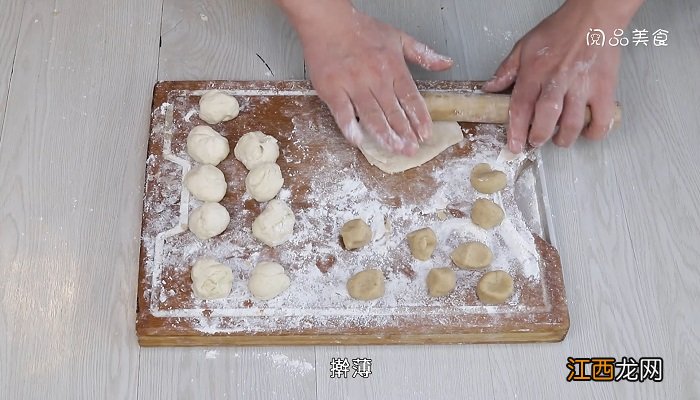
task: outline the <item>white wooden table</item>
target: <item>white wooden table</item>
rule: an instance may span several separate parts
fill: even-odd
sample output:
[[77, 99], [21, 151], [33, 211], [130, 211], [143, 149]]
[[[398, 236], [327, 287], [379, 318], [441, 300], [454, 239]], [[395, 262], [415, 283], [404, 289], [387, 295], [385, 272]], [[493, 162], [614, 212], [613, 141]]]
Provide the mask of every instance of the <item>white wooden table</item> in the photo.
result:
[[[700, 3], [690, 0], [649, 2], [635, 19], [632, 27], [669, 30], [669, 47], [626, 48], [618, 96], [625, 108], [624, 128], [603, 143], [580, 142], [568, 152], [548, 145], [544, 151], [555, 227], [559, 241], [571, 316], [571, 329], [565, 342], [553, 344], [380, 347], [222, 348], [138, 348], [134, 331], [138, 251], [145, 158], [152, 88], [157, 80], [212, 79], [305, 79], [302, 53], [291, 27], [270, 1], [240, 0], [84, 0], [0, 0], [0, 399], [455, 399], [459, 398], [538, 399], [700, 399], [700, 228], [700, 27]], [[440, 1], [357, 1], [362, 9], [405, 30], [457, 59], [453, 70], [441, 74], [416, 73], [417, 79], [487, 79], [520, 35], [557, 7], [556, 1]], [[662, 383], [566, 383], [566, 357], [659, 356], [665, 360]], [[330, 379], [330, 362], [334, 357], [372, 358], [372, 375], [368, 378]]]

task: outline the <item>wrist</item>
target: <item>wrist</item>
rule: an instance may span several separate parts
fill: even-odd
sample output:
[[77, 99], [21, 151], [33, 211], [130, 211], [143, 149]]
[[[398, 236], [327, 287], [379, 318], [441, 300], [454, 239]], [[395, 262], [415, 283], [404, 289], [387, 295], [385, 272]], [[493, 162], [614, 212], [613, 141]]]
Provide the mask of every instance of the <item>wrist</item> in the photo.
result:
[[603, 23], [609, 25], [608, 28], [624, 28], [629, 24], [636, 13], [645, 0], [619, 0], [615, 1], [605, 0], [566, 0], [562, 7], [571, 7], [579, 10], [584, 13], [592, 14]]

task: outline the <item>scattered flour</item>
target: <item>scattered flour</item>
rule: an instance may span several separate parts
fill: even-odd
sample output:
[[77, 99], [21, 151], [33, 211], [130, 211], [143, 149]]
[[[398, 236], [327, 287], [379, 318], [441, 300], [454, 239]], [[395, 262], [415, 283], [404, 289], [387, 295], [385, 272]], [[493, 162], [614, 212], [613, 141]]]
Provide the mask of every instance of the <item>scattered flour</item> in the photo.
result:
[[[278, 198], [291, 203], [297, 198], [297, 184], [305, 183], [305, 206], [295, 208], [295, 234], [289, 242], [272, 250], [258, 243], [252, 236], [249, 222], [257, 214], [241, 205], [231, 204], [232, 222], [227, 231], [215, 240], [200, 242], [187, 231], [164, 238], [159, 266], [154, 262], [157, 235], [176, 227], [180, 220], [182, 167], [151, 153], [147, 161], [147, 189], [143, 213], [154, 216], [144, 222], [143, 238], [146, 278], [150, 283], [145, 294], [153, 316], [172, 318], [175, 323], [188, 325], [204, 333], [298, 332], [311, 329], [332, 333], [347, 327], [372, 327], [392, 325], [416, 316], [432, 319], [436, 325], [447, 324], [454, 316], [511, 313], [529, 307], [521, 302], [519, 287], [541, 284], [541, 265], [531, 232], [541, 233], [536, 174], [536, 168], [520, 168], [528, 163], [536, 165], [537, 157], [499, 157], [505, 138], [502, 127], [483, 125], [471, 130], [463, 141], [448, 151], [444, 162], [432, 163], [426, 177], [435, 188], [423, 195], [400, 196], [385, 187], [382, 175], [366, 175], [356, 166], [364, 161], [356, 150], [315, 146], [319, 154], [308, 152], [309, 146], [334, 134], [331, 116], [304, 109], [303, 90], [286, 94], [294, 97], [289, 110], [279, 110], [291, 120], [291, 131], [267, 133], [278, 134], [287, 147], [282, 147], [282, 160], [288, 167], [285, 185]], [[470, 240], [482, 241], [493, 250], [494, 258], [491, 269], [504, 269], [516, 277], [516, 293], [505, 306], [483, 306], [475, 299], [474, 288], [483, 271], [458, 271], [458, 285], [455, 293], [445, 298], [430, 298], [425, 291], [425, 279], [430, 268], [452, 265], [448, 255], [458, 244]], [[205, 301], [194, 298], [190, 292], [189, 269], [194, 261], [202, 256], [213, 257], [234, 269], [233, 292], [225, 299]], [[274, 258], [287, 269], [292, 281], [290, 288], [280, 296], [266, 302], [257, 301], [250, 296], [246, 284], [249, 273], [257, 262]], [[167, 122], [154, 127], [155, 138], [166, 138], [172, 133], [172, 153], [185, 160], [189, 160], [184, 148], [185, 135], [196, 123], [185, 92], [176, 95], [155, 112], [172, 113], [172, 127]], [[385, 296], [372, 302], [358, 302], [348, 297], [345, 287], [346, 280], [355, 273], [370, 267], [382, 268], [387, 279]], [[489, 162], [506, 173], [511, 184], [501, 193], [490, 196], [477, 194], [468, 182], [472, 166], [481, 162]], [[476, 226], [468, 218], [471, 205], [477, 197], [490, 197], [505, 209], [507, 217], [502, 225], [489, 232]], [[373, 240], [368, 246], [353, 252], [344, 251], [337, 234], [345, 221], [360, 217], [372, 227]], [[439, 244], [431, 260], [419, 261], [412, 258], [405, 241], [406, 233], [427, 226], [436, 232]], [[232, 91], [242, 105], [241, 113], [255, 114], [257, 109], [270, 106], [269, 99], [247, 90], [244, 95]], [[271, 353], [272, 361], [305, 371], [313, 370], [311, 363], [290, 359], [282, 354]], [[219, 166], [228, 174], [244, 176], [244, 170], [230, 157]], [[232, 181], [228, 191], [239, 191], [241, 203], [248, 201], [242, 186]], [[471, 145], [470, 157], [450, 157], [451, 152], [464, 151]], [[313, 164], [315, 172], [312, 178], [302, 174]], [[419, 193], [422, 189], [418, 183], [407, 182]], [[189, 198], [189, 211], [200, 204]], [[206, 352], [206, 358], [216, 358], [217, 353]]]
[[278, 368], [284, 368], [296, 375], [300, 375], [302, 376], [315, 371], [314, 365], [308, 361], [293, 359], [284, 354], [276, 352], [265, 352], [257, 355], [257, 359], [262, 355], [269, 359]]

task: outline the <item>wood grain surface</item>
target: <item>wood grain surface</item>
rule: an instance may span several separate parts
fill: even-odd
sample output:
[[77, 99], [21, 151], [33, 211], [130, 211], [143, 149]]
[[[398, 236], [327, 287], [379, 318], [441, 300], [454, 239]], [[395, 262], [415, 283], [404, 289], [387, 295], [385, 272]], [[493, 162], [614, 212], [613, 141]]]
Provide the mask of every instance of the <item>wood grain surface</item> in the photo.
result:
[[[19, 31], [9, 35], [18, 44], [0, 148], [0, 365], [0, 399], [79, 398], [132, 398], [136, 396], [139, 352], [134, 333], [136, 278], [140, 222], [132, 217], [140, 215], [143, 172], [151, 91], [156, 79], [158, 36], [159, 3], [134, 1], [116, 3], [100, 0], [88, 2], [71, 1], [52, 3], [33, 1], [13, 4], [11, 11], [24, 7], [23, 14], [14, 13], [6, 18], [21, 18]], [[6, 27], [5, 6], [0, 13], [1, 33]]]
[[300, 43], [295, 39], [296, 34], [284, 15], [271, 0], [255, 1], [236, 1], [206, 0], [195, 2], [184, 0], [164, 1], [162, 18], [161, 49], [159, 60], [159, 80], [198, 80], [205, 76], [209, 80], [228, 80], [238, 76], [245, 76], [247, 80], [303, 79], [305, 71]]
[[[0, 142], [0, 399], [93, 398], [126, 399], [334, 399], [488, 399], [695, 399], [700, 398], [700, 322], [695, 305], [700, 301], [698, 267], [700, 173], [698, 168], [700, 83], [696, 66], [700, 64], [700, 5], [697, 1], [647, 2], [631, 25], [636, 28], [669, 30], [669, 47], [624, 49], [617, 99], [626, 106], [622, 130], [601, 143], [580, 142], [567, 151], [548, 145], [544, 151], [554, 222], [563, 265], [572, 324], [565, 342], [551, 344], [485, 345], [258, 347], [209, 349], [171, 348], [139, 348], [133, 328], [143, 181], [152, 88], [157, 80], [196, 79], [305, 79], [299, 43], [271, 0], [144, 1], [0, 0], [0, 103], [9, 95]], [[487, 80], [518, 38], [559, 6], [560, 1], [473, 1], [355, 1], [361, 9], [399, 27], [456, 59], [454, 69], [436, 75], [414, 68], [417, 79]], [[566, 383], [566, 356], [592, 357], [601, 356], [664, 356], [663, 383]], [[337, 357], [373, 359], [371, 378], [330, 379], [330, 361]], [[273, 78], [255, 54], [260, 54], [275, 72]], [[8, 65], [14, 69], [10, 88]], [[8, 58], [17, 45], [17, 59]]]
[[2, 139], [2, 135], [8, 96], [9, 87], [14, 64], [17, 45], [20, 30], [19, 28], [25, 3], [11, 0], [2, 0], [0, 3], [0, 9], [3, 10], [0, 14], [0, 140]]
[[[324, 209], [311, 197], [316, 187], [330, 184], [337, 189], [323, 195], [332, 198], [341, 188], [343, 179], [355, 176], [388, 207], [381, 219], [391, 218], [393, 235], [405, 235], [406, 224], [430, 223], [431, 218], [416, 212], [407, 223], [394, 214], [403, 206], [420, 207], [436, 192], [449, 183], [432, 178], [436, 168], [453, 160], [464, 162], [478, 154], [469, 140], [466, 146], [455, 146], [430, 162], [400, 174], [388, 175], [367, 163], [359, 151], [348, 147], [327, 109], [315, 95], [302, 94], [312, 88], [308, 81], [213, 81], [165, 81], [155, 86], [146, 176], [139, 283], [137, 330], [140, 344], [148, 346], [195, 345], [345, 344], [471, 343], [558, 341], [565, 336], [569, 324], [560, 262], [556, 249], [538, 237], [534, 244], [541, 257], [536, 280], [527, 279], [520, 266], [513, 272], [518, 300], [492, 310], [479, 307], [473, 287], [459, 285], [454, 295], [442, 298], [436, 307], [432, 301], [410, 299], [393, 306], [381, 302], [364, 311], [360, 319], [331, 314], [327, 321], [313, 318], [327, 310], [353, 308], [362, 309], [362, 303], [309, 305], [297, 296], [282, 304], [259, 302], [247, 292], [231, 293], [224, 304], [199, 302], [191, 294], [190, 266], [197, 257], [214, 257], [231, 265], [235, 275], [245, 274], [245, 265], [268, 259], [281, 261], [295, 281], [289, 292], [303, 291], [298, 275], [309, 275], [308, 265], [316, 265], [323, 273], [315, 279], [327, 285], [337, 284], [333, 279], [325, 280], [329, 269], [351, 269], [363, 259], [359, 254], [332, 253], [332, 261], [327, 263], [321, 249], [333, 249], [338, 241], [334, 215], [343, 211], [342, 204], [329, 203], [331, 217], [318, 217], [307, 227], [296, 225], [295, 234], [309, 239], [272, 248], [261, 246], [245, 230], [262, 210], [259, 202], [245, 198], [244, 178], [248, 171], [231, 154], [218, 165], [227, 178], [228, 192], [221, 202], [233, 217], [233, 222], [221, 236], [202, 242], [187, 231], [165, 237], [160, 251], [157, 243], [159, 235], [178, 226], [183, 204], [189, 211], [192, 202], [182, 199], [181, 168], [165, 157], [170, 153], [189, 164], [184, 144], [191, 128], [202, 123], [193, 112], [197, 110], [200, 93], [212, 88], [256, 95], [236, 95], [244, 108], [236, 119], [215, 126], [233, 147], [244, 134], [252, 130], [260, 130], [273, 136], [279, 142], [282, 155], [278, 160], [290, 198], [288, 202], [296, 214]], [[373, 257], [387, 276], [415, 279], [416, 271], [410, 270], [412, 257], [404, 258], [399, 250], [392, 247], [392, 256], [385, 258], [376, 253]], [[467, 93], [479, 85], [474, 82], [434, 82], [418, 82], [418, 89]], [[455, 197], [447, 206], [453, 217], [462, 217], [469, 209], [460, 209], [462, 197]], [[290, 312], [300, 308], [305, 309], [302, 325]], [[317, 250], [308, 260], [302, 253], [309, 246]], [[462, 128], [474, 135], [476, 125], [463, 123]], [[216, 242], [234, 243], [242, 247], [223, 247]], [[291, 262], [283, 263], [281, 256], [292, 253]], [[460, 273], [460, 282], [472, 275]], [[248, 315], [251, 307], [262, 313]], [[277, 95], [281, 92], [300, 93], [295, 95]], [[325, 182], [325, 177], [334, 175], [333, 181]], [[319, 230], [312, 235], [304, 229]], [[450, 169], [448, 175], [461, 173]], [[165, 254], [182, 255], [168, 258]], [[464, 306], [471, 310], [459, 312]]]

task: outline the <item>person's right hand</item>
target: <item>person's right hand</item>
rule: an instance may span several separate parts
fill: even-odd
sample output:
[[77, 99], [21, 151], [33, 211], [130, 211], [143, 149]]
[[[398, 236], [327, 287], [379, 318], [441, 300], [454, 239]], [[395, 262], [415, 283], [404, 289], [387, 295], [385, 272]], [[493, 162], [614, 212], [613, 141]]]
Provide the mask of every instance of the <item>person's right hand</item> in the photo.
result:
[[[614, 2], [603, 0], [567, 0], [558, 10], [544, 20], [517, 42], [511, 53], [501, 65], [493, 78], [482, 87], [485, 91], [499, 92], [513, 85], [512, 96], [509, 110], [508, 145], [512, 152], [519, 153], [527, 143], [537, 148], [551, 139], [557, 146], [570, 147], [580, 135], [589, 139], [604, 139], [614, 124], [615, 104], [615, 90], [617, 83], [621, 47], [605, 46], [588, 46], [585, 39], [590, 27], [596, 27], [612, 33], [617, 28], [625, 28], [642, 2], [638, 0], [621, 0]], [[586, 126], [583, 119], [588, 105], [592, 115], [590, 123]]]
[[452, 64], [452, 59], [440, 55], [408, 35], [354, 9], [349, 1], [344, 0], [315, 2], [305, 9], [289, 13], [301, 39], [311, 80], [320, 98], [327, 104], [344, 136], [355, 145], [359, 145], [362, 139], [362, 132], [372, 136], [387, 150], [406, 155], [413, 155], [418, 148], [418, 143], [432, 135], [432, 123], [425, 103], [416, 86], [405, 61], [417, 64], [428, 70], [435, 71], [449, 69]]

